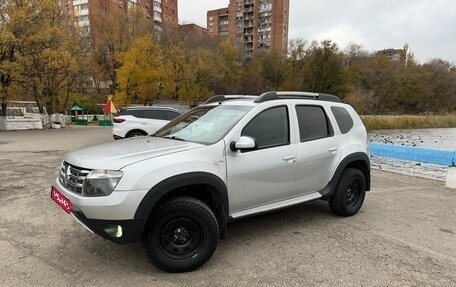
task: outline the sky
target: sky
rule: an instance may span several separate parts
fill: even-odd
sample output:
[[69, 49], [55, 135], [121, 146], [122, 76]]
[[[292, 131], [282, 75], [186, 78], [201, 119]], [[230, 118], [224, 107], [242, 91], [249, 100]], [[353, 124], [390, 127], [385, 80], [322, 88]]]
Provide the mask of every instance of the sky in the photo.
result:
[[[389, 48], [401, 49], [407, 43], [411, 51], [419, 62], [423, 63], [435, 58], [439, 58], [456, 64], [456, 0], [361, 0], [290, 0], [289, 39], [303, 39], [307, 41], [330, 39], [338, 44], [341, 49], [346, 48], [349, 43], [359, 44], [364, 49], [371, 52]], [[229, 0], [179, 0], [179, 21], [184, 22], [192, 22], [206, 27], [206, 11], [221, 8], [228, 6]]]

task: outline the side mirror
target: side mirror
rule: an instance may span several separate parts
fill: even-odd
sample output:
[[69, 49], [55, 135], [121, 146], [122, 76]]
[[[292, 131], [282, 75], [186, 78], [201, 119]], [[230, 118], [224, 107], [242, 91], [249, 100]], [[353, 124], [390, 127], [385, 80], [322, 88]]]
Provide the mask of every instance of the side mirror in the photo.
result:
[[233, 151], [241, 150], [242, 151], [249, 150], [253, 150], [257, 148], [256, 140], [251, 137], [247, 136], [241, 136], [238, 142], [232, 141], [230, 144], [230, 149]]

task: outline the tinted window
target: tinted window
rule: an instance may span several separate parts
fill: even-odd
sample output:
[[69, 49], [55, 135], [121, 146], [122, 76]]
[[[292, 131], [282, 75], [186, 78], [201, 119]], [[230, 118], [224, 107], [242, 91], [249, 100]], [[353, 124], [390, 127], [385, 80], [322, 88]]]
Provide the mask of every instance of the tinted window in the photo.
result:
[[167, 118], [164, 110], [145, 110], [144, 113], [144, 117], [150, 119], [167, 120]]
[[353, 120], [347, 110], [341, 107], [337, 107], [333, 106], [331, 109], [338, 124], [341, 132], [342, 133], [344, 134], [351, 130], [353, 126]]
[[165, 111], [167, 121], [168, 120], [172, 120], [180, 115], [179, 113], [171, 111]]
[[329, 124], [325, 113], [322, 107], [316, 106], [296, 106], [296, 110], [298, 118], [300, 137], [301, 142], [327, 137], [332, 135], [332, 130]]
[[120, 113], [120, 115], [130, 115], [134, 116], [138, 118], [143, 118], [144, 116], [144, 112], [143, 110], [129, 109], [125, 109], [127, 110], [122, 110]]
[[264, 148], [288, 144], [289, 142], [289, 128], [287, 108], [283, 106], [266, 110], [260, 113], [245, 126], [242, 132], [242, 135], [249, 136], [255, 139], [259, 149]]

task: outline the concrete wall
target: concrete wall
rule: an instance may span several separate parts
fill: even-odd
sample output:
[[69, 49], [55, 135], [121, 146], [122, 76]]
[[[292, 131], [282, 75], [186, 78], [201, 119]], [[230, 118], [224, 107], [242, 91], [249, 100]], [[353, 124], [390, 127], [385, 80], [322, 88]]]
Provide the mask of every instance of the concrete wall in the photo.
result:
[[369, 148], [371, 155], [392, 158], [436, 164], [448, 166], [456, 166], [456, 151], [450, 150], [444, 150], [432, 148], [413, 147], [407, 146], [401, 146], [378, 143], [370, 143]]
[[402, 146], [392, 145], [377, 143], [369, 143], [369, 149], [371, 155], [398, 159], [443, 165], [448, 167], [446, 182], [446, 187], [456, 189], [456, 151], [416, 147]]
[[33, 117], [27, 118], [21, 117], [18, 117], [14, 118], [7, 118], [6, 121], [6, 130], [20, 130], [39, 129], [43, 129], [43, 127], [41, 117]]

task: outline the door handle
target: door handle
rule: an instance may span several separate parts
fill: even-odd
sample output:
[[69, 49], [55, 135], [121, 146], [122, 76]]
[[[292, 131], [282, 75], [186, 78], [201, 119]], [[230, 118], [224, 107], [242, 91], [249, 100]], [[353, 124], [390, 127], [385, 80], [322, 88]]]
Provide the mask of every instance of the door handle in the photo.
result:
[[332, 147], [334, 148], [329, 148], [328, 151], [331, 152], [336, 152], [337, 151], [337, 147]]
[[287, 162], [288, 163], [295, 163], [295, 156], [289, 155], [291, 156], [287, 156], [283, 157], [283, 161]]

